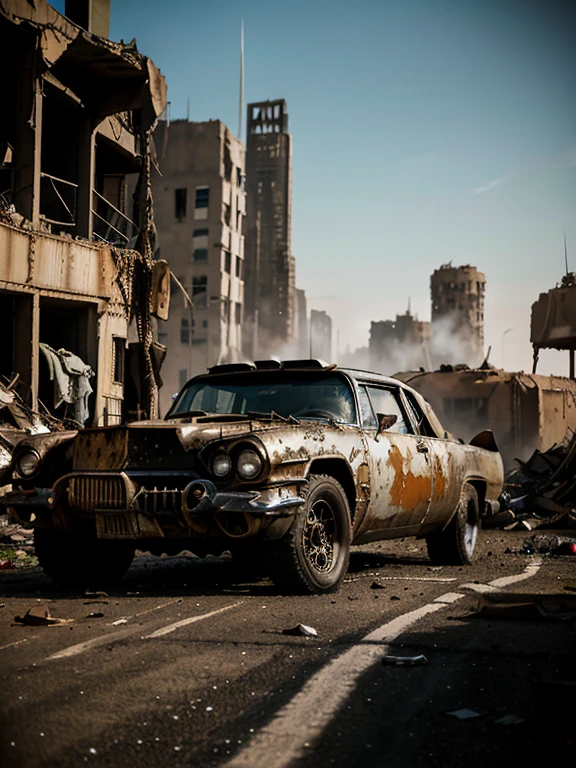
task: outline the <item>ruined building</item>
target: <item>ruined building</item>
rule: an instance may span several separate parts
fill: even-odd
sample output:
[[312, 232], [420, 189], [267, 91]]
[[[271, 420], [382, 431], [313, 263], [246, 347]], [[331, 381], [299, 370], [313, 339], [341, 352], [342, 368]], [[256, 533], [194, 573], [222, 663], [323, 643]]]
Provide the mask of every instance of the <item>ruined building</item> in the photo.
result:
[[244, 290], [244, 240], [242, 232], [245, 213], [245, 153], [243, 145], [220, 120], [195, 123], [186, 120], [166, 121], [161, 119], [154, 134], [162, 176], [156, 176], [154, 183], [155, 217], [161, 254], [169, 263], [171, 269], [185, 292], [173, 280], [170, 318], [159, 326], [159, 339], [168, 346], [168, 351], [162, 374], [164, 382], [162, 409], [164, 413], [171, 403], [171, 396], [192, 376], [203, 372], [212, 365], [239, 361], [241, 357]]
[[291, 251], [291, 137], [288, 131], [288, 114], [285, 100], [278, 100], [248, 104], [246, 168], [247, 188], [246, 248], [245, 337], [244, 349], [249, 357], [267, 357], [278, 352], [293, 340], [295, 309], [295, 263]]
[[533, 372], [536, 372], [540, 348], [551, 348], [559, 350], [567, 350], [569, 354], [569, 375], [571, 379], [575, 379], [576, 321], [576, 272], [565, 274], [560, 284], [546, 293], [540, 294], [538, 301], [532, 305], [531, 314], [531, 341], [533, 345], [534, 355]]
[[408, 309], [405, 314], [396, 316], [395, 322], [391, 320], [371, 322], [369, 341], [369, 365], [371, 370], [378, 371], [390, 375], [397, 370], [413, 370], [421, 367], [430, 368], [428, 346], [430, 339], [430, 324], [424, 321], [420, 321]]
[[484, 303], [486, 279], [484, 275], [473, 266], [467, 265], [457, 267], [447, 264], [435, 270], [431, 277], [431, 298], [432, 302], [431, 323], [431, 351], [432, 363], [434, 367], [444, 363], [465, 363], [472, 367], [479, 365], [484, 358]]
[[[314, 358], [321, 359], [329, 363], [333, 361], [332, 348], [332, 320], [326, 312], [312, 309], [310, 315], [310, 344], [309, 357]], [[308, 353], [304, 356], [308, 357]]]
[[[0, 376], [13, 380], [18, 375], [17, 390], [35, 411], [43, 406], [87, 424], [118, 423], [121, 419], [157, 413], [159, 374], [162, 351], [153, 340], [151, 314], [166, 317], [169, 298], [165, 265], [154, 261], [150, 133], [166, 102], [166, 85], [158, 69], [131, 44], [108, 41], [109, 0], [78, 0], [66, 3], [67, 17], [54, 10], [45, 0], [2, 0], [0, 7], [0, 65], [3, 76], [3, 105], [0, 114], [0, 269]], [[127, 194], [126, 175], [138, 174], [134, 206]], [[132, 323], [133, 337], [130, 345], [129, 328]]]

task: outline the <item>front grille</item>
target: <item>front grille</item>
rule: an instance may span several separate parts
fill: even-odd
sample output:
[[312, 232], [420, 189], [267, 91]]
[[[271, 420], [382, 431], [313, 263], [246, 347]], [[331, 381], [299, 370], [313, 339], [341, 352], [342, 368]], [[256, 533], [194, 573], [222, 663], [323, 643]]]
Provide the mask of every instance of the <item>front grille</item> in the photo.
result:
[[81, 511], [90, 512], [97, 510], [119, 510], [126, 509], [127, 504], [125, 483], [121, 477], [101, 477], [82, 476], [69, 478], [68, 499], [71, 506]]
[[99, 538], [138, 538], [138, 529], [132, 516], [108, 512], [107, 514], [96, 514], [96, 522], [97, 534]]
[[161, 489], [156, 488], [152, 489], [142, 489], [137, 497], [138, 508], [145, 514], [152, 515], [163, 512], [168, 513], [178, 512], [181, 508], [181, 504], [182, 490], [165, 488]]

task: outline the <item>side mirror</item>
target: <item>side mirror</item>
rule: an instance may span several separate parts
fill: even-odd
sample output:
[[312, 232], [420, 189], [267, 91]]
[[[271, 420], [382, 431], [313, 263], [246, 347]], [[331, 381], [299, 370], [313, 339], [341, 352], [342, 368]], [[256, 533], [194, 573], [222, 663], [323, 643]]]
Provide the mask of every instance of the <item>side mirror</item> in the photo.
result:
[[384, 414], [378, 413], [377, 416], [378, 421], [378, 425], [377, 436], [383, 432], [389, 429], [397, 422], [398, 418], [397, 414]]

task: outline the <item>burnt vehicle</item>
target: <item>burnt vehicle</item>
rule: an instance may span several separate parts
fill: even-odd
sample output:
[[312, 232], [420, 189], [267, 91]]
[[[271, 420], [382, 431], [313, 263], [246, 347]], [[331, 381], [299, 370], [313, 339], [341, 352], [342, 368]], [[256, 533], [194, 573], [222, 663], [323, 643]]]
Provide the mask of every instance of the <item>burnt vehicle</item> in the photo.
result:
[[119, 579], [132, 562], [135, 547], [157, 554], [189, 550], [200, 556], [230, 551], [235, 558], [261, 565], [279, 587], [318, 593], [336, 591], [347, 571], [351, 544], [415, 535], [426, 539], [429, 556], [434, 563], [465, 564], [472, 561], [482, 514], [495, 508], [503, 480], [503, 464], [491, 432], [483, 432], [467, 445], [445, 432], [426, 400], [405, 384], [378, 374], [340, 368], [314, 361], [273, 361], [217, 366], [187, 382], [164, 420], [80, 430], [55, 446], [62, 460], [54, 462], [38, 437], [20, 443], [14, 457], [13, 493], [3, 501], [14, 518], [34, 526], [37, 556], [46, 573], [60, 584], [91, 584]]

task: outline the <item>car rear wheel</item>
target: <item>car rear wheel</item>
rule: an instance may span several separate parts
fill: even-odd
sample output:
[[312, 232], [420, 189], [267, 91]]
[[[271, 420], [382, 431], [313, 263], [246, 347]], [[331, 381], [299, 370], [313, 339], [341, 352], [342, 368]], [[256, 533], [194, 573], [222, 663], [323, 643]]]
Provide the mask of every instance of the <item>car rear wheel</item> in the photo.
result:
[[268, 569], [273, 582], [278, 586], [313, 593], [330, 593], [338, 589], [347, 571], [350, 553], [351, 519], [348, 502], [342, 486], [333, 477], [325, 475], [311, 475], [306, 484], [300, 491], [306, 502], [298, 512], [290, 529], [280, 540], [268, 543]]
[[480, 525], [478, 491], [471, 485], [466, 483], [463, 487], [457, 509], [448, 526], [443, 530], [432, 534], [426, 538], [427, 548], [430, 559], [434, 564], [444, 565], [462, 565], [471, 564], [473, 559]]
[[95, 535], [66, 533], [55, 529], [37, 528], [34, 532], [34, 540], [36, 555], [45, 574], [59, 586], [67, 588], [80, 588], [116, 585], [128, 570], [134, 557], [135, 547], [133, 542], [98, 539]]

